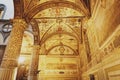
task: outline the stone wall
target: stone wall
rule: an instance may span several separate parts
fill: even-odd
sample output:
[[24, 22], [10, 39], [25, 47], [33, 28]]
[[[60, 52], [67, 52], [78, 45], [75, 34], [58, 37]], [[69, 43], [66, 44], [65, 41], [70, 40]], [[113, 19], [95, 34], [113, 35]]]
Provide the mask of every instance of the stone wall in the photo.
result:
[[[95, 76], [95, 80], [119, 80], [120, 78], [120, 72], [119, 74], [120, 66], [120, 47], [119, 43], [120, 39], [119, 41], [120, 30], [120, 26], [119, 25], [117, 29], [114, 33], [114, 35], [112, 35], [110, 40], [106, 42], [106, 44], [100, 48], [99, 47], [100, 54], [99, 52], [95, 54], [94, 55], [96, 56], [92, 57], [92, 59], [90, 63], [88, 63], [87, 67], [87, 71], [83, 72], [82, 76], [83, 78], [83, 80], [89, 80], [89, 75], [92, 74]], [[111, 46], [112, 43], [112, 48]]]
[[[82, 75], [82, 80], [90, 80], [90, 74], [92, 74], [94, 76], [95, 80], [119, 80], [120, 78], [120, 60], [120, 10], [119, 12], [120, 1], [118, 0], [96, 0], [96, 3], [94, 8], [92, 12], [92, 17], [87, 21], [89, 22], [85, 23], [87, 31], [88, 38], [90, 47], [91, 55], [91, 60], [87, 65], [87, 67], [86, 72], [85, 70]], [[86, 66], [82, 66], [85, 67], [86, 67]], [[83, 56], [82, 54], [81, 56]]]
[[[96, 14], [92, 15], [93, 17], [92, 16], [93, 20], [93, 21], [95, 28], [95, 29], [97, 33], [96, 35], [98, 40], [99, 45], [100, 47], [103, 43], [104, 45], [105, 40], [109, 39], [108, 38], [115, 30], [120, 23], [120, 19], [119, 21], [120, 17], [120, 9], [119, 11], [120, 1], [118, 0], [102, 0], [102, 2], [99, 0], [98, 4], [99, 2], [96, 12]], [[103, 1], [104, 3], [104, 8], [103, 5]]]

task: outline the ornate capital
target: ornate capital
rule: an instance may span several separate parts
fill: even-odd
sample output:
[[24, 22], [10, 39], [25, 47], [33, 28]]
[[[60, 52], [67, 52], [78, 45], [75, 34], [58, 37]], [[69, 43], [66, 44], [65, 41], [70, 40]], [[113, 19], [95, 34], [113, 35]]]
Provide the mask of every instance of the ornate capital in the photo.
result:
[[28, 25], [27, 24], [25, 20], [23, 19], [12, 19], [11, 22], [13, 23], [13, 27], [18, 27], [19, 26], [24, 29], [26, 29]]

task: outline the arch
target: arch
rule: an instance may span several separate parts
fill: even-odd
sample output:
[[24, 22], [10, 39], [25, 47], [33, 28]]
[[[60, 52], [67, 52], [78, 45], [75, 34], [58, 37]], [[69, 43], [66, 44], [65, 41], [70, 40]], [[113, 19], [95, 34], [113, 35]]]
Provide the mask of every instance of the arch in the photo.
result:
[[38, 4], [32, 8], [30, 9], [32, 10], [29, 10], [24, 13], [24, 17], [28, 18], [29, 19], [25, 19], [29, 21], [30, 20], [39, 12], [48, 8], [54, 7], [58, 6], [56, 7], [60, 6], [61, 7], [66, 7], [71, 8], [75, 10], [76, 10], [84, 15], [89, 16], [89, 11], [84, 7], [76, 4], [72, 2], [66, 1], [48, 1], [40, 4]]
[[78, 33], [76, 33], [76, 31], [70, 26], [72, 25], [66, 24], [65, 25], [71, 29], [75, 34], [75, 35], [69, 32], [63, 31], [61, 32], [63, 33], [59, 32], [55, 32], [50, 34], [46, 36], [47, 32], [56, 24], [54, 23], [51, 25], [50, 26], [41, 39], [40, 45], [42, 43], [43, 43], [49, 38], [54, 35], [59, 34], [65, 34], [75, 37], [78, 42], [82, 41], [81, 40], [79, 37]]
[[39, 28], [36, 20], [34, 19], [32, 19], [30, 23], [32, 27], [34, 38], [34, 44], [38, 44], [39, 46], [40, 42], [39, 44], [40, 41], [40, 37], [39, 36], [40, 32], [39, 34]]
[[[47, 50], [45, 54], [48, 55], [49, 52], [56, 47], [61, 46], [61, 45], [56, 45]], [[72, 50], [75, 54], [72, 55], [77, 55], [78, 54], [77, 51], [76, 51], [70, 47], [66, 45], [62, 45], [63, 46], [67, 47]]]

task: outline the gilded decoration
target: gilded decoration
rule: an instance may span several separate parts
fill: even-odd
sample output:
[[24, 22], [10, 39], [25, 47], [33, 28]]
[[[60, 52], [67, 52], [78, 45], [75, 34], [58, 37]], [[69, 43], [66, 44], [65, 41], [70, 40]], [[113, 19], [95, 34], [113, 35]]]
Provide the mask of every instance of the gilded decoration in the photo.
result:
[[12, 31], [10, 35], [12, 37], [10, 37], [8, 45], [7, 45], [3, 59], [3, 62], [1, 63], [1, 67], [4, 68], [17, 67], [17, 60], [20, 54], [20, 50], [22, 42], [22, 40], [25, 28], [26, 28], [26, 24], [25, 26], [26, 23], [24, 21], [20, 20], [16, 19], [18, 20], [13, 20], [13, 27]]
[[[0, 70], [0, 80], [58, 80], [114, 80], [119, 80], [120, 78], [120, 20], [120, 12], [119, 8], [120, 4], [120, 0], [13, 0], [13, 5], [9, 7], [6, 5], [11, 4], [9, 0], [2, 0], [0, 3], [5, 1], [6, 9], [5, 11], [1, 5], [1, 9], [0, 13], [2, 17], [1, 16], [0, 23], [0, 65], [1, 63]], [[10, 11], [9, 15], [14, 16], [14, 18], [9, 16], [7, 19], [12, 19], [10, 20], [6, 20], [7, 15], [7, 11]], [[14, 10], [8, 10], [14, 8]], [[12, 11], [15, 14], [11, 14]], [[15, 77], [17, 73], [17, 78]]]

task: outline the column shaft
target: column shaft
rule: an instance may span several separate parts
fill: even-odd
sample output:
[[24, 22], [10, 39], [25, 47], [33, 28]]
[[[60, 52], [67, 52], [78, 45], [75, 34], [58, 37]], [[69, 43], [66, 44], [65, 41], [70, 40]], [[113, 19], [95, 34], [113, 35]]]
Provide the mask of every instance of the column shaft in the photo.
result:
[[28, 80], [38, 80], [37, 77], [37, 76], [38, 72], [37, 74], [39, 63], [39, 54], [40, 46], [39, 45], [35, 45], [33, 48], [32, 58], [29, 72]]
[[24, 31], [27, 26], [24, 20], [20, 19], [14, 19], [13, 22], [13, 26], [10, 36], [9, 41], [6, 48], [5, 53], [3, 57], [3, 58], [0, 68], [0, 80], [15, 80], [16, 73], [16, 69], [18, 62], [18, 58], [20, 54], [21, 47], [23, 35], [24, 33]]

